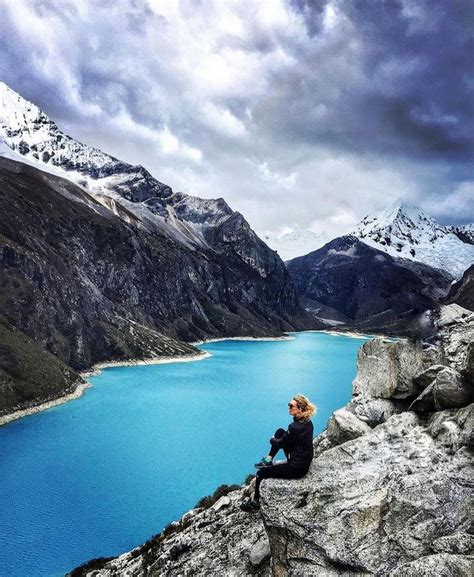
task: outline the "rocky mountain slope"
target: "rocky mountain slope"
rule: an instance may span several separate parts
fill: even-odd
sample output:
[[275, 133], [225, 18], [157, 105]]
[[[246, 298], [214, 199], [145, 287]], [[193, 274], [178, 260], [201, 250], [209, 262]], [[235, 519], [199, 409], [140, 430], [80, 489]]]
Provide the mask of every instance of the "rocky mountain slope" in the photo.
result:
[[306, 320], [290, 277], [279, 257], [256, 237], [241, 215], [236, 213], [208, 230], [214, 248], [192, 248], [156, 230], [152, 233], [132, 213], [115, 214], [85, 190], [63, 179], [11, 160], [0, 157], [0, 216], [1, 276], [0, 293], [1, 313], [12, 326], [19, 329], [73, 369], [80, 370], [106, 360], [197, 354], [197, 349], [182, 341], [195, 341], [203, 338], [242, 335], [273, 336], [294, 328], [304, 327]]
[[[73, 370], [85, 369], [97, 362], [121, 359], [198, 354], [197, 350], [186, 342], [205, 338], [242, 335], [273, 336], [292, 329], [317, 327], [300, 305], [296, 290], [281, 259], [259, 239], [241, 214], [232, 210], [223, 199], [201, 199], [176, 192], [156, 179], [141, 166], [133, 166], [77, 141], [65, 134], [35, 105], [0, 83], [0, 238], [1, 258], [0, 313], [11, 326], [18, 329]], [[10, 387], [15, 378], [11, 373], [0, 381], [2, 389]], [[6, 372], [11, 358], [0, 365]], [[44, 396], [39, 395], [29, 402], [40, 402]], [[21, 402], [9, 409], [24, 407]], [[20, 389], [16, 398], [24, 398]]]
[[394, 257], [401, 257], [426, 264], [432, 267], [446, 271], [456, 279], [460, 278], [466, 269], [474, 263], [473, 225], [459, 226], [444, 226], [438, 223], [420, 208], [399, 201], [379, 214], [373, 214], [365, 216], [351, 234], [357, 237], [365, 243]]
[[333, 240], [320, 249], [285, 263], [300, 293], [305, 299], [305, 307], [320, 320], [334, 326], [365, 330], [382, 330], [394, 334], [424, 333], [429, 327], [429, 311], [437, 310], [439, 298], [445, 296], [450, 286], [450, 277], [437, 270], [423, 264], [393, 257], [366, 244], [354, 236], [346, 236]]
[[17, 408], [25, 407], [35, 404], [35, 399], [39, 397], [46, 402], [55, 399], [59, 396], [75, 392], [78, 386], [85, 386], [85, 380], [62, 361], [50, 353], [21, 331], [14, 327], [4, 318], [0, 316], [0, 422], [2, 415], [11, 411], [12, 407]]
[[450, 304], [454, 303], [472, 311], [474, 310], [474, 263], [470, 268], [466, 270], [461, 279], [457, 282], [453, 284], [445, 301]]
[[474, 315], [455, 304], [440, 310], [438, 321], [441, 332], [426, 346], [408, 341], [390, 342], [380, 338], [369, 341], [359, 350], [357, 376], [354, 382], [352, 402], [332, 415], [327, 428], [314, 442], [315, 458], [308, 474], [301, 480], [268, 479], [262, 483], [262, 509], [253, 516], [240, 511], [239, 504], [252, 490], [252, 483], [230, 492], [211, 505], [194, 509], [142, 546], [117, 558], [96, 560], [70, 574], [75, 577], [212, 575], [221, 576], [282, 576], [310, 575], [318, 577], [374, 575], [395, 577], [466, 576], [470, 574], [474, 545], [469, 503], [472, 497], [474, 465], [472, 452], [474, 439]]

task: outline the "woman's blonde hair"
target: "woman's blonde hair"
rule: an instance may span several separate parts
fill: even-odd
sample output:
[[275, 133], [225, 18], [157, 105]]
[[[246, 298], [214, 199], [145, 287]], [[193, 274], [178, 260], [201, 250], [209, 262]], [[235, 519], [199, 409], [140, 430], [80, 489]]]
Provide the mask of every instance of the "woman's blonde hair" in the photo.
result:
[[298, 408], [300, 409], [301, 413], [300, 419], [305, 420], [309, 419], [316, 414], [317, 408], [315, 405], [310, 402], [308, 398], [303, 395], [299, 394], [293, 397], [293, 399], [297, 404]]

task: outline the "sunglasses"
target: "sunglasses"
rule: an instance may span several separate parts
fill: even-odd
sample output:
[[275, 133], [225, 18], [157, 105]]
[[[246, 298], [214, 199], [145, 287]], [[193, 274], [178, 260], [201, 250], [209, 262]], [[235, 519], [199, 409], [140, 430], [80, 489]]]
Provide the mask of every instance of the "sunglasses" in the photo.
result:
[[298, 404], [289, 402], [288, 405], [289, 408], [300, 408]]

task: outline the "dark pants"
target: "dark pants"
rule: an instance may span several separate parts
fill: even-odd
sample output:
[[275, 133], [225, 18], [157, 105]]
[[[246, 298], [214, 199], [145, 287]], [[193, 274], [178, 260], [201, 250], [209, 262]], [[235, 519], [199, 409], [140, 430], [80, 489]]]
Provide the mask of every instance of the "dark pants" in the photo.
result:
[[[280, 428], [275, 431], [275, 432], [273, 436], [277, 439], [281, 438], [285, 433], [285, 429]], [[279, 448], [272, 446], [269, 452], [269, 455], [273, 458], [275, 457], [279, 450]], [[287, 449], [283, 449], [284, 452], [287, 459], [289, 459], [289, 453]]]
[[[256, 476], [255, 494], [254, 497], [257, 501], [260, 497], [260, 487], [261, 481], [265, 478], [273, 478], [294, 479], [303, 477], [308, 471], [309, 467], [304, 467], [304, 468], [292, 466], [291, 461], [290, 462], [264, 467], [258, 470]], [[272, 446], [269, 454], [272, 458], [277, 454], [279, 449]], [[282, 429], [278, 429], [274, 435], [275, 438], [279, 438], [286, 432]], [[285, 454], [288, 460], [289, 456], [288, 451], [284, 450]]]

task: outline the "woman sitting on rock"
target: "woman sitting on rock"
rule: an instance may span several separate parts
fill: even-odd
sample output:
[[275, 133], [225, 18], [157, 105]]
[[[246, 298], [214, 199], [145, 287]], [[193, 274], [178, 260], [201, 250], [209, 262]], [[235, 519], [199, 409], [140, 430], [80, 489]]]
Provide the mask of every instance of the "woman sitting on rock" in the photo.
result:
[[[288, 403], [289, 414], [294, 417], [287, 430], [278, 429], [270, 440], [271, 448], [268, 456], [262, 458], [260, 462], [256, 463], [257, 472], [254, 498], [245, 500], [240, 507], [243, 511], [250, 512], [257, 511], [260, 507], [260, 483], [265, 478], [279, 478], [290, 479], [301, 478], [308, 472], [313, 456], [313, 425], [310, 418], [316, 413], [316, 408], [304, 395], [297, 395]], [[273, 464], [273, 459], [281, 448], [287, 457], [287, 461], [280, 464]]]

